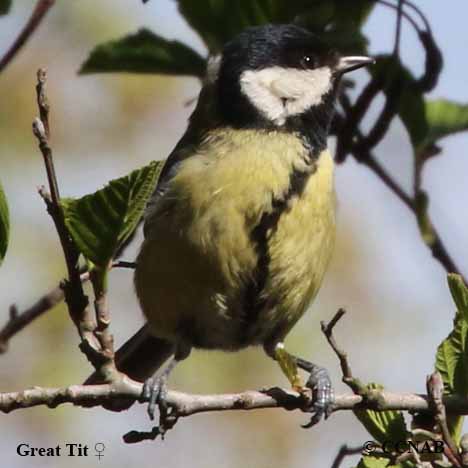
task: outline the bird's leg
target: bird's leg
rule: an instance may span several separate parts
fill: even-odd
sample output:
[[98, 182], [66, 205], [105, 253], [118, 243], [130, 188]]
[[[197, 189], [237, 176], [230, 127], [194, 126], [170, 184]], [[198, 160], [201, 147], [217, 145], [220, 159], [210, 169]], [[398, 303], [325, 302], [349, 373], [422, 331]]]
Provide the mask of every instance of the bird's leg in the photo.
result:
[[293, 389], [299, 392], [303, 389], [303, 385], [302, 380], [298, 372], [298, 368], [297, 361], [294, 356], [293, 356], [285, 350], [283, 343], [279, 343], [275, 345], [272, 355], [267, 350], [267, 353], [271, 355], [273, 359], [277, 361], [282, 371], [286, 377], [289, 381]]
[[142, 393], [142, 398], [148, 401], [148, 406], [147, 411], [151, 420], [153, 420], [156, 406], [157, 403], [160, 413], [160, 418], [163, 422], [168, 413], [168, 406], [166, 401], [167, 391], [167, 383], [169, 376], [179, 362], [185, 359], [190, 353], [190, 348], [178, 348], [175, 354], [161, 373], [157, 373], [152, 377], [148, 379], [144, 382]]
[[176, 366], [179, 361], [173, 356], [168, 364], [162, 372], [153, 376], [144, 382], [142, 394], [143, 399], [148, 400], [148, 406], [147, 411], [151, 420], [153, 420], [157, 402], [162, 417], [167, 414], [167, 405], [165, 401], [165, 398], [167, 394], [167, 381], [170, 374]]
[[312, 389], [313, 399], [313, 403], [311, 407], [312, 416], [310, 422], [302, 427], [308, 428], [318, 423], [323, 417], [327, 419], [333, 411], [334, 399], [334, 391], [328, 371], [323, 367], [317, 365], [296, 356], [295, 358], [297, 366], [309, 373], [309, 377], [306, 383], [306, 387]]
[[[277, 361], [283, 372], [290, 382], [293, 389], [302, 394], [305, 387], [312, 390], [313, 400], [310, 410], [313, 414], [310, 422], [304, 426], [308, 428], [319, 422], [322, 417], [328, 418], [333, 410], [334, 397], [334, 393], [328, 371], [324, 368], [291, 354], [286, 351], [282, 342], [278, 342], [272, 347], [265, 347], [267, 354]], [[304, 370], [310, 374], [304, 388], [304, 386], [298, 373], [298, 368]]]

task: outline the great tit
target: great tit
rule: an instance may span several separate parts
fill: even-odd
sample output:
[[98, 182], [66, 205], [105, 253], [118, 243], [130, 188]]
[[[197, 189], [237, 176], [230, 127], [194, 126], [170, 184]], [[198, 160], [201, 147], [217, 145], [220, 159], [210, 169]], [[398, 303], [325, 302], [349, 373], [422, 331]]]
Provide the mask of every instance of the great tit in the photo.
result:
[[144, 241], [137, 259], [135, 289], [148, 324], [117, 352], [117, 366], [131, 377], [144, 380], [171, 357], [162, 374], [145, 382], [145, 396], [150, 399], [149, 412], [153, 415], [156, 400], [163, 401], [167, 378], [176, 363], [188, 356], [192, 348], [216, 349], [234, 351], [253, 345], [261, 345], [268, 355], [278, 362], [295, 389], [303, 388], [296, 365], [312, 373], [306, 385], [313, 389], [315, 401], [312, 411], [316, 421], [329, 412], [333, 401], [333, 392], [328, 375], [322, 368], [287, 353], [282, 341], [302, 315], [317, 293], [331, 257], [335, 235], [335, 196], [333, 180], [333, 160], [327, 148], [327, 138], [334, 111], [334, 103], [339, 78], [345, 73], [371, 63], [371, 58], [361, 56], [343, 57], [309, 32], [295, 25], [266, 25], [247, 29], [225, 45], [220, 55], [209, 61], [207, 76], [186, 132], [167, 160], [145, 214]]

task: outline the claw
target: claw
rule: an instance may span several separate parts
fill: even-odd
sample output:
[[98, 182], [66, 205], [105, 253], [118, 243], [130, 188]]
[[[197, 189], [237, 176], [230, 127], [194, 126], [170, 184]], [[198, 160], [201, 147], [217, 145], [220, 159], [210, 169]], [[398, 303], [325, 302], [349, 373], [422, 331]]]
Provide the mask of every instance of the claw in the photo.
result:
[[148, 405], [147, 412], [151, 420], [154, 420], [156, 405], [158, 405], [161, 416], [165, 415], [167, 412], [167, 404], [165, 401], [167, 394], [167, 380], [164, 376], [160, 376], [151, 378], [145, 381], [143, 386], [142, 395], [143, 399], [148, 400]]
[[[310, 371], [310, 375], [305, 387], [312, 389], [313, 402], [309, 411], [312, 415], [310, 422], [301, 427], [309, 428], [315, 425], [322, 420], [322, 418], [326, 420], [334, 410], [334, 392], [327, 369], [307, 363], [308, 370]], [[304, 368], [306, 366], [300, 366]]]

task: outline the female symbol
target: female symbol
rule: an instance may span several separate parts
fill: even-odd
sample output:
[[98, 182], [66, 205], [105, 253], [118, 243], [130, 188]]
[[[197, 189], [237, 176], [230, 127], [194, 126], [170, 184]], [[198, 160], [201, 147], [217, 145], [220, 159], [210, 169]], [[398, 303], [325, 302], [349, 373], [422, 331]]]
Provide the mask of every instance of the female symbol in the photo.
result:
[[95, 444], [95, 451], [98, 453], [94, 456], [97, 456], [100, 462], [101, 457], [105, 456], [101, 453], [105, 450], [105, 446], [103, 443], [99, 442]]

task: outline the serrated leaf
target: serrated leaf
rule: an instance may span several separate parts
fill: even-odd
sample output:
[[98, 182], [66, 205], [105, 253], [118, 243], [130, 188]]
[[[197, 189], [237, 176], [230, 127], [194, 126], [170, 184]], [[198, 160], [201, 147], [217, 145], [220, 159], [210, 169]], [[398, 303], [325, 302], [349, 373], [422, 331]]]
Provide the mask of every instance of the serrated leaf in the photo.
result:
[[62, 199], [62, 203], [66, 225], [76, 245], [85, 258], [102, 269], [106, 268], [116, 251], [132, 233], [138, 224], [143, 214], [147, 202], [154, 190], [163, 165], [162, 161], [155, 161], [146, 166], [137, 170], [126, 176], [111, 181], [108, 185], [94, 193], [78, 199]]
[[466, 322], [468, 323], [468, 289], [464, 282], [462, 277], [458, 274], [450, 273], [448, 276], [448, 283], [451, 294], [454, 301], [457, 307], [457, 310], [463, 314]]
[[[407, 436], [407, 430], [403, 415], [400, 411], [384, 411], [362, 410], [356, 410], [354, 412], [356, 416], [375, 440], [381, 443], [388, 441], [397, 441], [406, 440]], [[367, 389], [372, 390], [383, 390], [383, 386], [372, 383], [367, 385]]]
[[430, 100], [426, 102], [425, 106], [426, 118], [428, 127], [428, 131], [423, 145], [428, 146], [435, 143], [439, 140], [443, 138], [462, 131], [468, 130], [468, 104], [462, 104], [452, 101], [444, 99]]
[[80, 69], [80, 73], [84, 74], [100, 72], [130, 72], [196, 76], [201, 78], [205, 75], [206, 60], [195, 51], [186, 45], [178, 41], [170, 41], [146, 29], [141, 29], [137, 33], [99, 45], [95, 48]]
[[[468, 394], [468, 349], [467, 345], [468, 329], [468, 290], [462, 279], [459, 275], [448, 274], [448, 283], [452, 296], [457, 308], [453, 329], [446, 339], [437, 348], [435, 368], [442, 376], [444, 383], [445, 393], [459, 395], [465, 398]], [[457, 442], [460, 438], [463, 421], [463, 417], [459, 416], [448, 417], [449, 429]]]
[[5, 194], [0, 184], [0, 266], [4, 258], [7, 250], [9, 239], [9, 230], [10, 226], [9, 219], [9, 211]]
[[466, 346], [466, 341], [468, 329], [468, 324], [461, 313], [458, 311], [454, 323], [454, 327], [452, 331], [444, 341], [439, 346], [437, 350], [435, 367], [442, 375], [445, 389], [447, 393], [453, 393], [466, 394], [468, 388], [467, 383], [467, 373], [468, 367], [466, 362], [468, 357]]
[[11, 7], [12, 1], [13, 0], [0, 0], [0, 15], [4, 15], [8, 13]]

